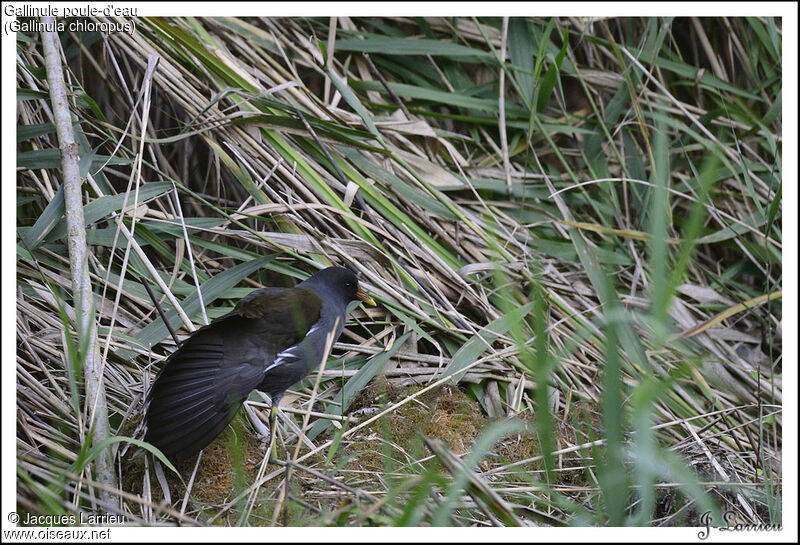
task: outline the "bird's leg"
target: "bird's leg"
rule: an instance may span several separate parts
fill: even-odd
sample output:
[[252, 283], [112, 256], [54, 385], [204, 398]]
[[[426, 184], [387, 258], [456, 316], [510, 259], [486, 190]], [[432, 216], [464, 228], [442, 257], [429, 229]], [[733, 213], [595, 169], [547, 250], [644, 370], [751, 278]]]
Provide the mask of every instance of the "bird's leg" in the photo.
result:
[[271, 400], [270, 417], [270, 440], [268, 448], [270, 462], [278, 462], [277, 458], [275, 455], [277, 428], [277, 413], [280, 400], [283, 395], [277, 395]]
[[269, 448], [269, 456], [271, 462], [276, 459], [275, 455], [276, 439], [277, 411], [277, 407], [273, 404], [270, 410], [270, 440], [268, 450]]

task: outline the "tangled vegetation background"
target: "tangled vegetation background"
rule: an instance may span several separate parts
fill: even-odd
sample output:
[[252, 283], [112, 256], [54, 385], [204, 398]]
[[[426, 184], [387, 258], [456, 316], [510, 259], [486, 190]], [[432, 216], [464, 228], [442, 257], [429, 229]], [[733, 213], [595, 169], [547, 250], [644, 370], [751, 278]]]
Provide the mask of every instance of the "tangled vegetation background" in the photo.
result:
[[[17, 500], [19, 510], [39, 514], [110, 511], [142, 525], [693, 525], [702, 513], [730, 511], [751, 524], [781, 524], [782, 30], [780, 18], [336, 18], [138, 18], [133, 34], [60, 34], [68, 98], [79, 155], [92, 303], [73, 297], [59, 154], [39, 33], [17, 36]], [[293, 284], [323, 266], [344, 263], [354, 266], [379, 307], [355, 311], [324, 369], [289, 391], [280, 421], [279, 444], [292, 470], [264, 462], [267, 401], [254, 394], [230, 428], [195, 461], [173, 468], [133, 454], [139, 447], [144, 396], [159, 367], [176, 346], [143, 287], [147, 283], [181, 336], [228, 310], [255, 286]], [[85, 362], [92, 350], [101, 356], [100, 402], [88, 403]], [[93, 311], [97, 343], [90, 343], [75, 312]]]

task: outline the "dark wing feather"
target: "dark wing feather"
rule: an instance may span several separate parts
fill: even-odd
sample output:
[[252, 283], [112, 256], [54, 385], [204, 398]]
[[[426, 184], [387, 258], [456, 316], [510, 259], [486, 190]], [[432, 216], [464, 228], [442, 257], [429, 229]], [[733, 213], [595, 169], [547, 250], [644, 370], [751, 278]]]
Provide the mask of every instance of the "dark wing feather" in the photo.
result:
[[308, 330], [319, 319], [321, 300], [313, 292], [303, 289], [264, 288], [253, 292], [241, 300], [233, 311], [198, 330], [168, 359], [155, 381], [148, 395], [146, 440], [159, 448], [167, 457], [175, 459], [191, 456], [213, 441], [234, 417], [241, 404], [264, 377], [264, 371], [273, 361], [277, 354], [300, 341]]

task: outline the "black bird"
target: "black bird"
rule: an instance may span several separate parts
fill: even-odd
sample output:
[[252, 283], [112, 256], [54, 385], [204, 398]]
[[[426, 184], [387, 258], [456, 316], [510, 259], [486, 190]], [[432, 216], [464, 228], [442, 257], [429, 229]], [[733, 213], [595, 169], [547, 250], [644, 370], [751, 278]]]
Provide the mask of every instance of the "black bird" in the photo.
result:
[[299, 381], [322, 362], [328, 337], [332, 335], [332, 345], [343, 331], [348, 303], [359, 300], [375, 306], [374, 301], [361, 289], [354, 273], [342, 267], [330, 267], [316, 273], [293, 288], [266, 288], [255, 290], [240, 300], [232, 311], [198, 330], [171, 355], [158, 375], [149, 393], [146, 419], [147, 429], [145, 440], [153, 444], [172, 460], [187, 458], [198, 452], [214, 440], [233, 418], [241, 405], [255, 388], [268, 394], [272, 401], [270, 446], [274, 448], [276, 409], [286, 389]]

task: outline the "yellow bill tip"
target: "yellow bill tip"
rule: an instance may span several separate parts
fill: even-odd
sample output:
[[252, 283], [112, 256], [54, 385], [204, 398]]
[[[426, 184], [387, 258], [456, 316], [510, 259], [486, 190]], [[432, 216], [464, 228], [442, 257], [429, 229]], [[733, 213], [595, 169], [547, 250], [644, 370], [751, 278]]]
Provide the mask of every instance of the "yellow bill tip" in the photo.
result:
[[357, 292], [358, 299], [367, 304], [371, 306], [376, 306], [375, 301], [365, 292], [360, 285]]

